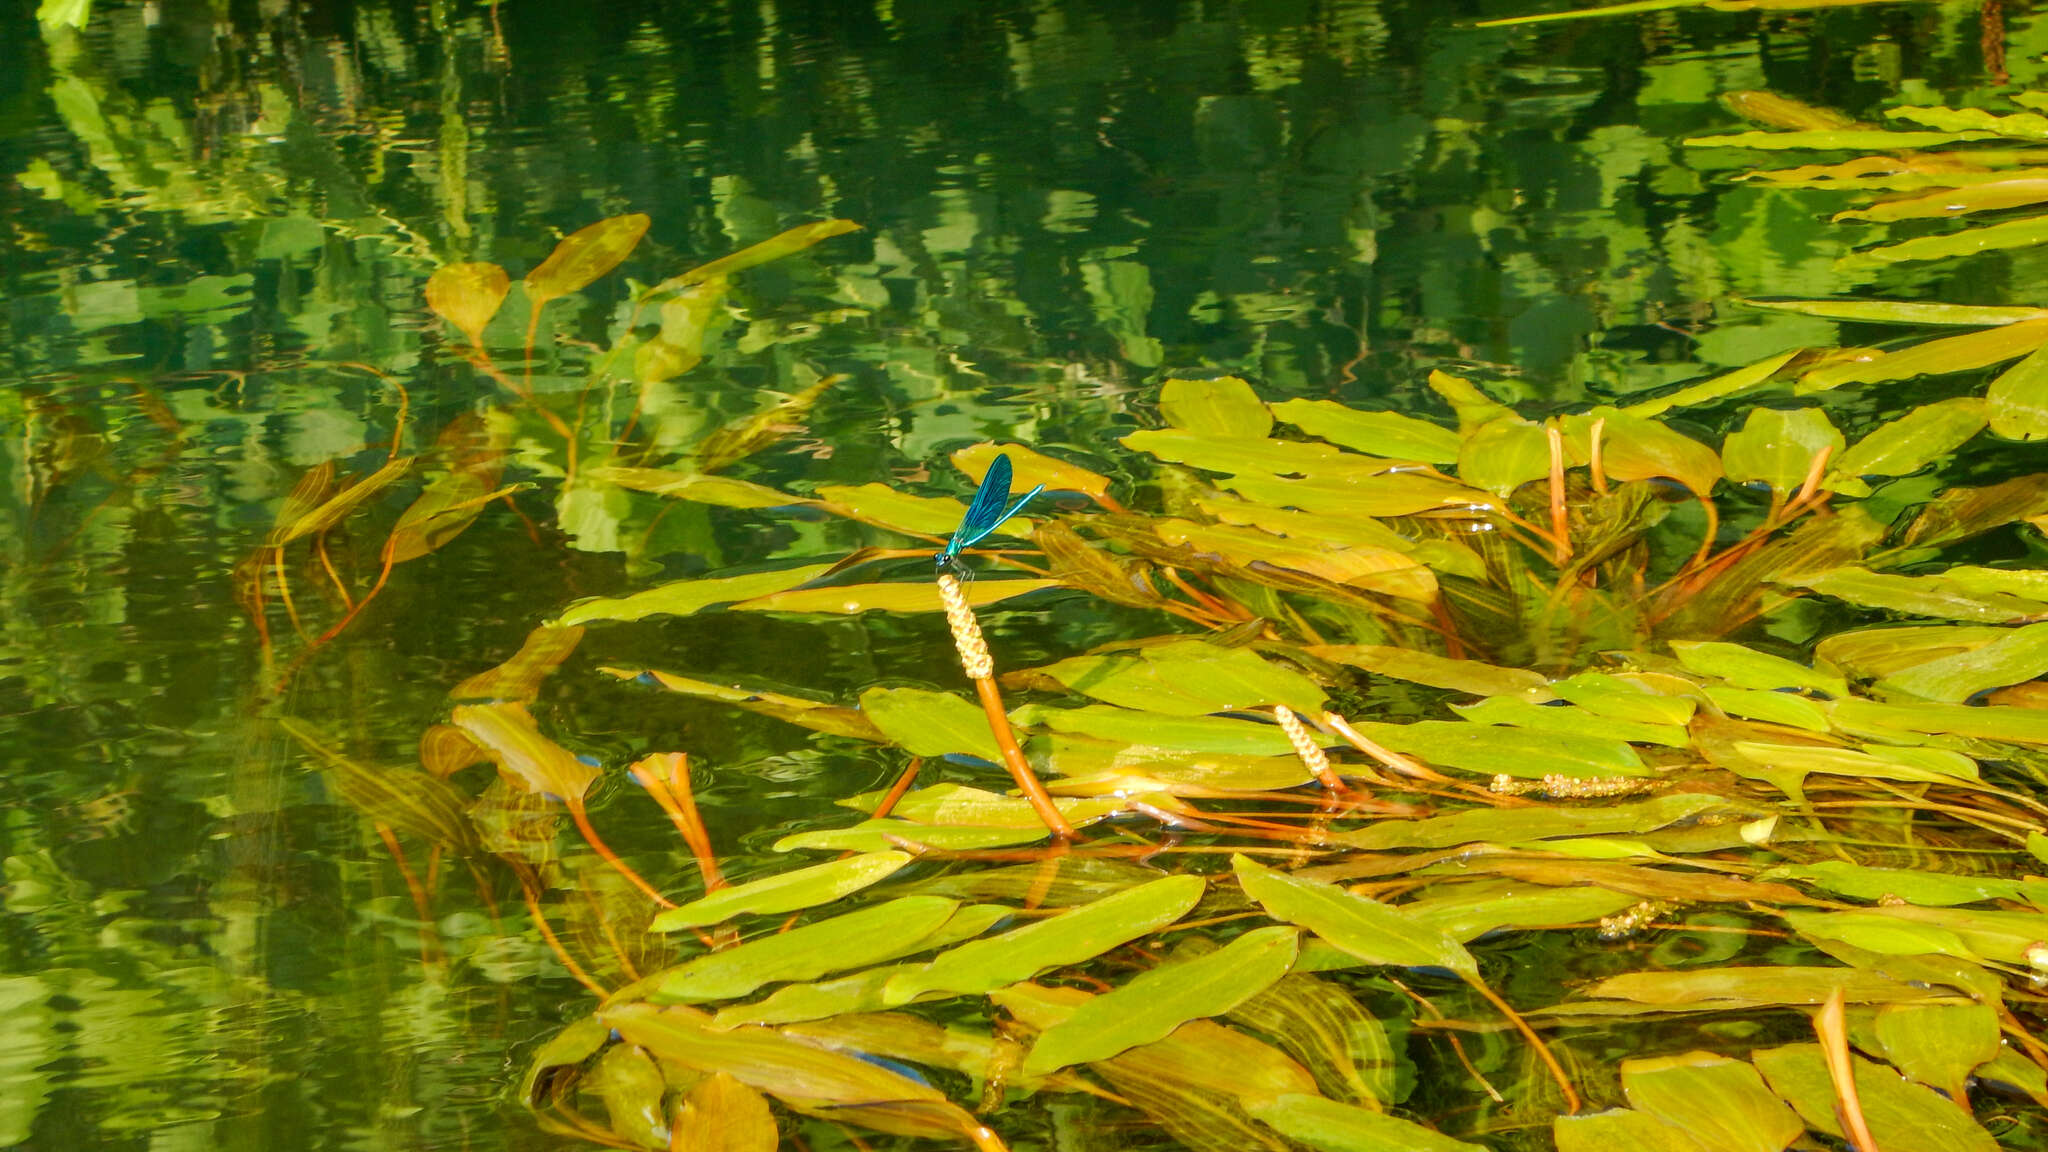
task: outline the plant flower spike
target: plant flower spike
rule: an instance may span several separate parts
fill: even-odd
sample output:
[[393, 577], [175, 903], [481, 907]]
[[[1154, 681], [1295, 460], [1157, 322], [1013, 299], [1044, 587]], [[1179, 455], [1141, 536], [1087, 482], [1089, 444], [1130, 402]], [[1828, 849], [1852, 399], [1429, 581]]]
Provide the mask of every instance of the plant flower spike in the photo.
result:
[[964, 670], [975, 685], [995, 740], [1003, 752], [1007, 769], [1043, 823], [1059, 840], [1073, 840], [1075, 831], [1058, 810], [1026, 760], [1016, 740], [994, 679], [994, 664], [962, 585], [953, 570], [967, 571], [959, 559], [962, 550], [973, 545], [1016, 514], [1044, 488], [1038, 485], [1012, 503], [1007, 499], [1013, 470], [1006, 454], [995, 456], [958, 528], [945, 547], [935, 557], [936, 579], [946, 615]]

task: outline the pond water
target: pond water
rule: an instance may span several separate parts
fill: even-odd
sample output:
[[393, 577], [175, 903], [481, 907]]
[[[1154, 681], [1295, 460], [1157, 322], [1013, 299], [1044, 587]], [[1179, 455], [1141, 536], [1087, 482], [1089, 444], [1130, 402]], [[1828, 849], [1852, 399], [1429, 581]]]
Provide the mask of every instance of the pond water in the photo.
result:
[[[52, 0], [0, 14], [0, 274], [6, 284], [0, 683], [6, 913], [0, 938], [0, 1147], [509, 1148], [562, 1146], [518, 1105], [518, 1081], [534, 1048], [593, 1003], [523, 917], [517, 883], [469, 873], [397, 828], [402, 867], [367, 810], [279, 719], [292, 718], [358, 763], [408, 764], [459, 683], [510, 658], [533, 629], [578, 599], [919, 539], [810, 510], [683, 503], [584, 478], [537, 411], [584, 421], [586, 459], [633, 415], [637, 448], [615, 465], [662, 467], [710, 433], [831, 376], [837, 382], [725, 474], [796, 494], [874, 483], [963, 500], [973, 489], [946, 454], [987, 439], [1032, 445], [1126, 483], [1138, 474], [1118, 438], [1157, 423], [1158, 382], [1173, 374], [1243, 376], [1259, 393], [1444, 416], [1424, 377], [1451, 370], [1530, 414], [1632, 398], [1794, 348], [1897, 335], [1736, 304], [1737, 296], [1860, 296], [2031, 305], [2044, 250], [1872, 268], [1838, 262], [1870, 235], [1828, 220], [1844, 196], [1735, 181], [1757, 157], [1682, 140], [1743, 127], [1721, 95], [1763, 88], [1864, 119], [1899, 101], [1939, 103], [2039, 78], [2048, 27], [2026, 11], [1942, 1], [1764, 13], [1689, 9], [1493, 30], [1473, 22], [1536, 12], [1531, 0], [965, 0], [247, 4]], [[959, 687], [950, 643], [935, 615], [874, 612], [825, 619], [738, 612], [595, 628], [532, 705], [552, 739], [605, 768], [589, 807], [610, 846], [673, 892], [697, 883], [670, 822], [623, 770], [649, 751], [686, 751], [715, 848], [738, 879], [788, 867], [768, 846], [788, 832], [845, 822], [836, 799], [890, 785], [906, 758], [710, 702], [637, 690], [599, 669], [648, 667], [849, 703], [871, 686]], [[513, 412], [493, 488], [518, 486], [382, 578], [389, 527], [422, 490], [412, 474], [299, 535], [306, 476], [367, 477], [487, 408]], [[632, 291], [812, 220], [860, 226], [734, 278], [695, 368], [640, 388], [588, 387]], [[1006, 665], [1040, 664], [1165, 625], [1078, 594], [984, 615]], [[550, 304], [525, 361], [523, 276], [577, 228], [632, 212], [650, 223], [617, 272]], [[487, 335], [504, 379], [479, 369], [423, 297], [429, 274], [452, 260], [503, 264], [516, 287]], [[557, 865], [597, 900], [610, 874], [579, 848]], [[1862, 403], [1866, 415], [1959, 393], [1941, 384]], [[924, 580], [929, 561], [903, 558], [872, 578]], [[1125, 503], [1173, 497], [1146, 472]], [[431, 881], [429, 933], [407, 883]], [[2014, 457], [1986, 451], [1984, 473], [2015, 471]], [[853, 1147], [820, 1123], [812, 1147]]]

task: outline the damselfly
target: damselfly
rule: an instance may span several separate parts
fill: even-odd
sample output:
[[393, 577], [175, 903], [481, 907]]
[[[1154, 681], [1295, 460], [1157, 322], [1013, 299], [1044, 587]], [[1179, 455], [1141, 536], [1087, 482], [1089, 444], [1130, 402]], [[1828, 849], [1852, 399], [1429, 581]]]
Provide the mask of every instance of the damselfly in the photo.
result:
[[1041, 483], [1010, 503], [1009, 496], [1013, 469], [1006, 455], [996, 454], [960, 524], [943, 550], [935, 555], [935, 569], [943, 571], [949, 567], [965, 571], [959, 560], [962, 551], [975, 545], [1003, 523], [1020, 513], [1027, 504], [1045, 488]]

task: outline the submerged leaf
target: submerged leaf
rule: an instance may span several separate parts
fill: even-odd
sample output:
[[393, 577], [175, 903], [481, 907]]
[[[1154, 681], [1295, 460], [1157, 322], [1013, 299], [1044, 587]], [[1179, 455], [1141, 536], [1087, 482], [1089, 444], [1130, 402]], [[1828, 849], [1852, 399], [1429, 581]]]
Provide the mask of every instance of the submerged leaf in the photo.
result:
[[2031, 680], [2048, 673], [2048, 621], [2012, 629], [1998, 639], [1974, 650], [1934, 659], [1893, 673], [1878, 682], [1877, 688], [1944, 703], [1958, 703], [1983, 690]]
[[997, 455], [1007, 455], [1013, 466], [1013, 490], [1022, 492], [1042, 484], [1052, 492], [1081, 492], [1099, 501], [1106, 497], [1111, 483], [1109, 478], [1061, 460], [1041, 454], [1026, 446], [985, 442], [954, 451], [948, 459], [978, 485]]
[[555, 298], [579, 291], [620, 264], [638, 243], [650, 224], [649, 215], [636, 213], [607, 218], [589, 225], [564, 238], [545, 261], [527, 274], [524, 281], [527, 295], [536, 309]]
[[2048, 438], [2048, 348], [2040, 348], [1997, 377], [1988, 388], [1984, 401], [1987, 408], [1990, 428], [1995, 435], [2011, 439], [2028, 441]]
[[[783, 612], [834, 615], [855, 615], [866, 611], [911, 612], [942, 612], [943, 604], [935, 583], [925, 581], [856, 585], [841, 585], [774, 592], [740, 602], [732, 606], [735, 611]], [[998, 603], [1057, 586], [1057, 580], [986, 579], [974, 581], [963, 589], [970, 605], [979, 607]]]
[[1372, 456], [1434, 464], [1447, 464], [1457, 461], [1461, 439], [1455, 432], [1412, 416], [1386, 411], [1361, 411], [1327, 400], [1292, 399], [1270, 405], [1273, 415], [1305, 433]]
[[726, 704], [820, 732], [878, 743], [888, 739], [864, 714], [857, 710], [779, 693], [700, 681], [656, 670], [603, 667], [600, 672], [626, 680], [650, 681], [668, 691]]
[[1973, 370], [2021, 357], [2048, 343], [2048, 319], [2025, 321], [1929, 341], [1867, 361], [1829, 365], [1818, 368], [1802, 377], [1797, 388], [1802, 392], [1821, 391], [1850, 384], [1885, 382]]
[[1772, 1093], [1751, 1064], [1704, 1052], [1694, 1052], [1679, 1056], [1622, 1061], [1621, 1069], [1622, 1087], [1632, 1107], [1690, 1134], [1711, 1152], [1781, 1152], [1804, 1132], [1798, 1116]]
[[883, 735], [916, 756], [967, 754], [992, 762], [1001, 762], [1004, 754], [991, 733], [985, 711], [959, 696], [922, 689], [877, 687], [866, 690], [861, 697], [862, 712]]
[[780, 914], [829, 903], [880, 882], [911, 861], [909, 855], [899, 851], [881, 851], [827, 862], [724, 888], [684, 905], [667, 910], [656, 916], [649, 929], [660, 932], [717, 923], [744, 914]]
[[1178, 920], [1192, 909], [1207, 887], [1200, 876], [1180, 875], [1155, 880], [998, 935], [954, 948], [926, 964], [898, 975], [889, 982], [883, 997], [890, 1006], [906, 1003], [930, 993], [977, 994], [1025, 980], [1046, 969], [1080, 963]]
[[1870, 432], [1832, 462], [1828, 487], [1841, 488], [1840, 478], [1910, 475], [1942, 459], [1983, 430], [1987, 420], [1986, 401], [1973, 397], [1960, 397], [1918, 407]]
[[1399, 1076], [1396, 1054], [1385, 1028], [1341, 984], [1294, 972], [1227, 1012], [1226, 1019], [1269, 1037], [1311, 1072], [1327, 1097], [1373, 1109], [1381, 1109], [1395, 1101]]
[[939, 930], [955, 913], [959, 902], [938, 896], [909, 896], [760, 938], [697, 958], [657, 976], [647, 997], [657, 1003], [691, 1003], [742, 997], [769, 983], [815, 980], [828, 974], [882, 963], [917, 951], [925, 939]]
[[465, 262], [448, 264], [435, 271], [426, 284], [425, 295], [429, 308], [465, 335], [474, 347], [482, 348], [482, 332], [500, 308], [509, 290], [509, 278], [503, 267], [487, 262]]
[[1957, 1103], [1966, 1101], [1969, 1076], [1980, 1066], [1996, 1058], [2002, 1050], [2000, 1021], [1992, 1006], [1984, 1004], [1901, 1004], [1886, 1005], [1877, 1015], [1875, 1029], [1884, 1057], [1915, 1081], [1944, 1092]]
[[1296, 959], [1298, 930], [1287, 926], [1271, 926], [1250, 931], [1219, 950], [1187, 960], [1171, 961], [1142, 973], [1127, 984], [1095, 997], [1062, 1022], [1040, 1034], [1022, 1068], [1026, 1076], [1041, 1076], [1070, 1065], [1106, 1059], [1130, 1048], [1160, 1040], [1189, 1020], [1223, 1015], [1285, 975]]
[[1552, 838], [1645, 833], [1677, 823], [1715, 815], [1742, 814], [1744, 807], [1726, 798], [1709, 794], [1684, 792], [1629, 803], [1592, 807], [1547, 806], [1505, 809], [1476, 809], [1412, 821], [1385, 821], [1336, 835], [1337, 840], [1359, 850], [1376, 851], [1401, 848], [1437, 848], [1477, 842], [1524, 843]]
[[1370, 964], [1448, 969], [1469, 979], [1477, 979], [1476, 962], [1462, 946], [1437, 929], [1419, 923], [1395, 908], [1329, 883], [1270, 870], [1242, 855], [1233, 855], [1232, 865], [1245, 892], [1277, 919], [1308, 928], [1324, 940]]
[[723, 1071], [713, 1073], [689, 1090], [676, 1113], [669, 1147], [696, 1152], [774, 1152], [780, 1144], [776, 1122], [766, 1100], [759, 1093]]
[[501, 775], [535, 794], [552, 796], [572, 805], [580, 804], [601, 770], [583, 761], [540, 733], [528, 709], [516, 702], [458, 705], [451, 712], [451, 722], [488, 750], [499, 765]]
[[1161, 414], [1170, 426], [1205, 436], [1223, 439], [1261, 439], [1269, 434], [1273, 421], [1272, 415], [1247, 382], [1237, 377], [1225, 376], [1210, 380], [1169, 379], [1162, 384], [1159, 400]]
[[556, 671], [580, 643], [585, 629], [544, 623], [529, 633], [516, 653], [497, 667], [467, 678], [450, 691], [451, 698], [462, 700], [498, 700], [530, 703], [537, 697], [542, 681]]
[[1788, 494], [1802, 486], [1822, 451], [1829, 453], [1829, 460], [1841, 454], [1845, 441], [1823, 410], [1816, 408], [1789, 410], [1753, 408], [1741, 430], [1726, 437], [1722, 453], [1729, 481], [1737, 483], [1762, 482], [1778, 494]]
[[1480, 1146], [1456, 1140], [1412, 1121], [1314, 1095], [1292, 1094], [1248, 1109], [1254, 1117], [1290, 1138], [1324, 1152], [1485, 1152]]
[[569, 626], [607, 620], [629, 622], [656, 615], [688, 615], [717, 604], [742, 601], [794, 587], [822, 575], [832, 567], [829, 563], [727, 577], [676, 581], [622, 598], [599, 598], [578, 602], [560, 615], [554, 623]]
[[[1853, 1083], [1873, 1141], [1886, 1152], [1997, 1152], [1999, 1144], [1963, 1110], [1927, 1088], [1907, 1082], [1895, 1072], [1851, 1054]], [[1807, 1126], [1840, 1140], [1847, 1138], [1836, 1106], [1839, 1096], [1819, 1044], [1796, 1044], [1754, 1052], [1752, 1059], [1775, 1093], [1795, 1107]]]

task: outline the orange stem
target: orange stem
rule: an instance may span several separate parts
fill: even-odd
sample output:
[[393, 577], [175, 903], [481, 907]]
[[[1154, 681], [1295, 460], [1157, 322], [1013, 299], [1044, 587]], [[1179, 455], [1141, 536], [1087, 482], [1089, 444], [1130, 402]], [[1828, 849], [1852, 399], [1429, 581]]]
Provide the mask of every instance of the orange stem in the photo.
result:
[[675, 904], [664, 896], [613, 852], [605, 843], [591, 824], [582, 801], [578, 799], [568, 803], [568, 807], [574, 821], [587, 842], [608, 865], [663, 908], [675, 908]]
[[973, 679], [989, 723], [990, 729], [1003, 753], [1006, 767], [1043, 823], [1058, 839], [1070, 841], [1075, 839], [1075, 831], [1060, 812], [1029, 765], [1016, 740], [994, 679], [990, 677]]

